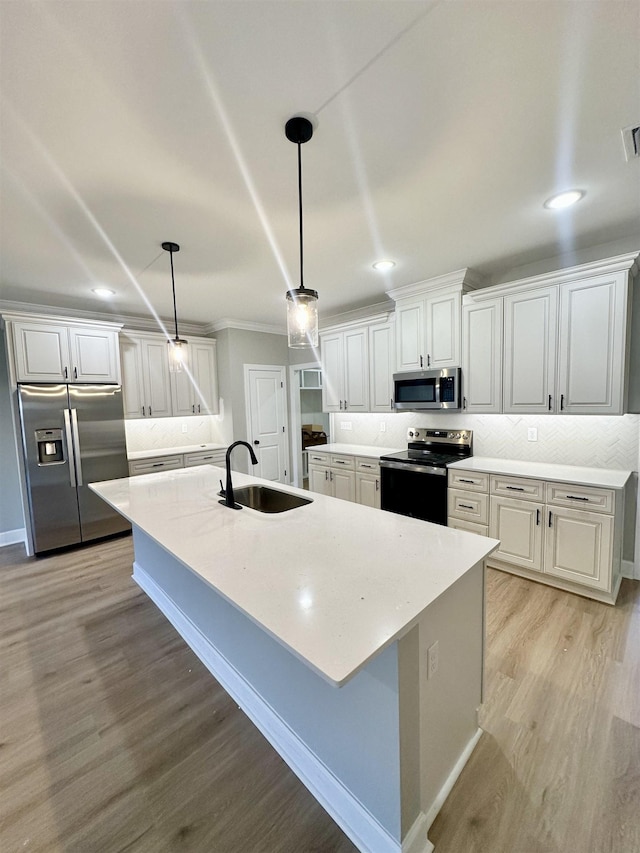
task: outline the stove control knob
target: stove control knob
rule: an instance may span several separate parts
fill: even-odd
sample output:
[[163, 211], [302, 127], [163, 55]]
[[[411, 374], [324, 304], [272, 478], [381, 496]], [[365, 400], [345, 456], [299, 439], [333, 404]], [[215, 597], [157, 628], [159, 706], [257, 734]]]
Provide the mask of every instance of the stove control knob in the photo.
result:
[[411, 428], [408, 432], [409, 437], [413, 437], [414, 435], [413, 429], [412, 431]]
[[417, 438], [418, 438], [420, 434], [419, 430], [415, 430], [414, 432], [414, 436]]

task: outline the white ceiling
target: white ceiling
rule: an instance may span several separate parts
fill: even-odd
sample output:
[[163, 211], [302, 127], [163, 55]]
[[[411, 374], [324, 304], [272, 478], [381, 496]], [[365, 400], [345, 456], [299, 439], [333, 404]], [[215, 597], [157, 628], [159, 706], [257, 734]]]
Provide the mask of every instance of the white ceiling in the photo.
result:
[[[1, 186], [0, 280], [3, 299], [75, 309], [149, 316], [152, 309], [169, 318], [172, 312], [169, 258], [159, 245], [169, 239], [182, 245], [174, 259], [179, 320], [209, 324], [225, 318], [282, 325], [285, 290], [299, 283], [296, 147], [284, 137], [285, 120], [301, 111], [315, 116], [318, 129], [303, 149], [305, 284], [318, 290], [322, 315], [384, 299], [385, 290], [470, 266], [496, 280], [507, 269], [626, 237], [640, 245], [640, 160], [625, 162], [620, 129], [640, 121], [640, 2], [597, 0], [425, 2], [338, 0], [161, 2], [155, 1], [0, 2]], [[586, 190], [586, 198], [570, 211], [552, 213], [541, 206], [548, 195], [570, 186]], [[393, 273], [382, 276], [370, 267], [381, 256], [397, 260]], [[109, 305], [90, 292], [98, 283], [116, 290]]]

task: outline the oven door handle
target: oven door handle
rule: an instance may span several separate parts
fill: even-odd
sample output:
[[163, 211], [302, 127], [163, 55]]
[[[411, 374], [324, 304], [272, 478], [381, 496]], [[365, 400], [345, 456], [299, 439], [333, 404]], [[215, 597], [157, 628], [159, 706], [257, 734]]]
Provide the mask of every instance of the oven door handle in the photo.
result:
[[381, 459], [380, 462], [380, 467], [395, 470], [400, 470], [411, 471], [424, 474], [430, 474], [438, 476], [447, 476], [447, 468], [438, 468], [429, 466], [393, 461], [389, 461]]

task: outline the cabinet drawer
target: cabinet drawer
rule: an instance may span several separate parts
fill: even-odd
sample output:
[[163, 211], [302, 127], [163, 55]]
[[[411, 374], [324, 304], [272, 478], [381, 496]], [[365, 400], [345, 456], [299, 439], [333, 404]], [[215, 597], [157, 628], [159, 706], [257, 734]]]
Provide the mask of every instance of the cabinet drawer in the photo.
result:
[[471, 521], [450, 517], [448, 520], [448, 526], [453, 529], [462, 530], [475, 533], [479, 535], [488, 536], [488, 526]]
[[449, 489], [448, 494], [448, 515], [452, 517], [469, 521], [484, 525], [488, 525], [488, 514], [489, 498], [488, 494], [476, 493], [470, 493]]
[[613, 513], [615, 502], [615, 490], [604, 489], [593, 487], [547, 482], [546, 487], [546, 503], [558, 506], [571, 507], [577, 509]]
[[330, 462], [331, 466], [338, 468], [342, 468], [350, 470], [355, 470], [355, 460], [353, 456], [335, 455], [332, 454]]
[[175, 455], [142, 460], [129, 463], [129, 472], [131, 476], [156, 472], [166, 470], [178, 469], [183, 467], [183, 455]]
[[448, 469], [448, 478], [449, 487], [467, 491], [489, 492], [489, 474], [485, 473], [472, 473], [467, 471], [452, 469]]
[[218, 466], [224, 466], [225, 462], [225, 451], [204, 451], [187, 454], [184, 457], [184, 467], [189, 467], [206, 464]]
[[314, 453], [307, 451], [307, 456], [309, 465], [321, 466], [330, 465], [330, 458], [329, 454], [325, 453]]
[[355, 465], [357, 471], [377, 475], [380, 471], [380, 467], [379, 460], [374, 458], [370, 458], [356, 457]]
[[534, 500], [538, 502], [544, 502], [544, 482], [539, 480], [509, 476], [497, 475], [491, 475], [491, 494], [494, 495], [526, 500]]

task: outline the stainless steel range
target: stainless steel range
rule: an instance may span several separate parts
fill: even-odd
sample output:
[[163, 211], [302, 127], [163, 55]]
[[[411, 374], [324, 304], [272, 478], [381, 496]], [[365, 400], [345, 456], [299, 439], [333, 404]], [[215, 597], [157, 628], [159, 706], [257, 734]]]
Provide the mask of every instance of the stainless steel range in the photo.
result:
[[381, 509], [445, 525], [447, 524], [447, 464], [472, 456], [472, 430], [458, 430], [427, 429], [411, 427], [407, 430], [408, 450], [381, 457]]

